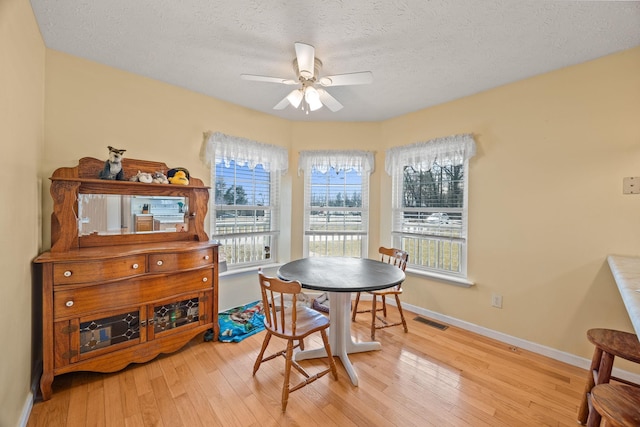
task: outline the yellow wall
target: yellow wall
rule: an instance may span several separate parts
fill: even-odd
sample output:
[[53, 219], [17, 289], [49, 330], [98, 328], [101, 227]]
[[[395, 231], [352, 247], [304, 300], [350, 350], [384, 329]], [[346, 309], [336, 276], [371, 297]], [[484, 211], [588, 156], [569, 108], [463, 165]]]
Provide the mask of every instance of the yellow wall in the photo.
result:
[[[592, 327], [609, 327], [632, 331], [631, 325], [606, 262], [607, 254], [640, 255], [640, 196], [622, 195], [622, 177], [640, 175], [640, 47], [624, 52], [508, 85], [470, 97], [388, 121], [383, 126], [385, 147], [457, 133], [474, 133], [478, 146], [478, 155], [470, 161], [469, 233], [469, 277], [477, 283], [471, 290], [411, 277], [407, 280], [405, 300], [417, 306], [576, 355], [590, 358], [592, 347], [585, 338], [585, 331]], [[491, 292], [504, 295], [503, 309], [490, 308]], [[383, 191], [381, 217], [385, 216], [384, 207], [390, 203], [389, 191]], [[389, 233], [387, 219], [380, 224], [382, 237]], [[382, 188], [390, 188], [390, 178], [382, 177]]]
[[31, 261], [39, 253], [40, 237], [40, 174], [38, 168], [43, 147], [44, 69], [45, 48], [29, 3], [24, 0], [1, 0], [0, 5], [0, 142], [2, 149], [2, 172], [5, 179], [0, 188], [1, 205], [0, 214], [0, 232], [2, 239], [0, 250], [0, 269], [3, 273], [0, 283], [0, 312], [2, 316], [2, 325], [0, 329], [0, 341], [3, 345], [0, 360], [0, 426], [13, 426], [18, 424], [30, 391], [31, 371]]

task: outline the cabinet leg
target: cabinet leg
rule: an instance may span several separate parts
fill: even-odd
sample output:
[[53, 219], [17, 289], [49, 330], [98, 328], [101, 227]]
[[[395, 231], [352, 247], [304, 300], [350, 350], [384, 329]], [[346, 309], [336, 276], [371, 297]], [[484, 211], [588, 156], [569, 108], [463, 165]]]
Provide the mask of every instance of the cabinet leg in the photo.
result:
[[52, 394], [52, 384], [54, 377], [52, 373], [43, 373], [40, 380], [40, 387], [42, 395], [42, 399], [45, 401], [50, 399]]

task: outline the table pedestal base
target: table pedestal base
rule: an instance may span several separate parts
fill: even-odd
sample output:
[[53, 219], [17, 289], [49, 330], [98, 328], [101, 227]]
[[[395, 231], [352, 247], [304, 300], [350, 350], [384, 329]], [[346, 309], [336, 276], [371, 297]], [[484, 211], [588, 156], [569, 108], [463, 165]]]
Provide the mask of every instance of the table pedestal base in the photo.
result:
[[[340, 359], [351, 380], [353, 385], [358, 386], [358, 378], [354, 368], [349, 359], [347, 354], [370, 351], [380, 350], [382, 345], [378, 342], [354, 342], [351, 333], [351, 294], [348, 292], [330, 292], [330, 319], [329, 342], [333, 355]], [[306, 350], [297, 352], [294, 356], [296, 361], [315, 358], [326, 357], [326, 353], [323, 347], [318, 349]]]

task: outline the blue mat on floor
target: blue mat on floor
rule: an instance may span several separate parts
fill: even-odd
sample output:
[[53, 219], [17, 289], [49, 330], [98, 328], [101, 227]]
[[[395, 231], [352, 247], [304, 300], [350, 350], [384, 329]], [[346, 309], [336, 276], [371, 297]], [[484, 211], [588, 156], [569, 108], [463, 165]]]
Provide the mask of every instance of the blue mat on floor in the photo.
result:
[[264, 313], [262, 301], [256, 301], [245, 305], [234, 308], [218, 314], [219, 324], [220, 328], [219, 341], [224, 342], [239, 342], [248, 337], [263, 330], [264, 330]]

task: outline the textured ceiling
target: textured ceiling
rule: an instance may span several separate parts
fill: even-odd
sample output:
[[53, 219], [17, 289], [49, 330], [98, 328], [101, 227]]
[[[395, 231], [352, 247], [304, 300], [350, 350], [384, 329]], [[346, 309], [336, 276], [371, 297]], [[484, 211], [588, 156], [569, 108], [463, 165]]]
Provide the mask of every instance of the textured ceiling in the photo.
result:
[[[640, 2], [604, 1], [478, 0], [352, 0], [295, 1], [245, 0], [227, 1], [195, 0], [30, 0], [47, 47], [181, 87], [213, 97], [290, 120], [313, 121], [379, 121], [470, 95], [508, 83], [640, 45]], [[335, 114], [324, 108], [307, 115], [291, 107], [278, 111], [272, 108], [291, 90], [291, 86], [240, 80], [240, 74], [254, 74], [295, 79], [292, 65], [295, 41], [312, 44], [323, 63], [322, 75], [372, 71], [374, 82], [370, 85], [335, 87], [327, 90], [345, 106]]]

